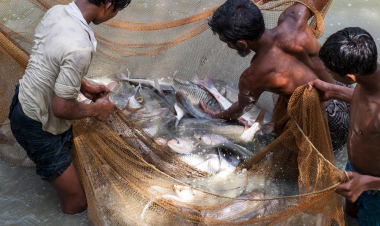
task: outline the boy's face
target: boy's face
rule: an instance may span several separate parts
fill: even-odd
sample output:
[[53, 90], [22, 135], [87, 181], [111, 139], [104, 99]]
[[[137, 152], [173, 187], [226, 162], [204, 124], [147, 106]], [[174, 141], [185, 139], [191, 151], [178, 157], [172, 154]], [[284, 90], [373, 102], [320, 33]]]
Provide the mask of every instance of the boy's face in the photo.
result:
[[93, 23], [97, 25], [107, 21], [111, 19], [116, 16], [119, 11], [123, 9], [121, 8], [117, 9], [114, 13], [114, 5], [111, 5], [111, 3], [108, 3], [101, 6], [103, 7], [101, 11], [97, 17], [93, 22]]
[[338, 73], [332, 71], [327, 68], [326, 67], [327, 72], [331, 74], [332, 78], [335, 79], [335, 80], [345, 84], [348, 85], [355, 83], [357, 81], [355, 81], [350, 77], [346, 75], [345, 77], [340, 76]]

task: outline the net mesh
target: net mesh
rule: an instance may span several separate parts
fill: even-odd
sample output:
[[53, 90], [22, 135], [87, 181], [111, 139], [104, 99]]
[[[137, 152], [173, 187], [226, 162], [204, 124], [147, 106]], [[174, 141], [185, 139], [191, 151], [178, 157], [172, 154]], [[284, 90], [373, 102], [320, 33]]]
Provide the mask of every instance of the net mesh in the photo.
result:
[[[341, 171], [335, 168], [327, 122], [316, 91], [310, 92], [300, 86], [289, 101], [264, 93], [257, 105], [273, 110], [273, 120], [279, 137], [240, 166], [248, 170], [248, 183], [264, 178], [268, 181], [294, 181], [298, 191], [292, 196], [265, 195], [259, 191], [250, 191], [247, 199], [231, 198], [214, 194], [182, 183], [183, 179], [196, 179], [210, 176], [181, 161], [176, 153], [166, 147], [158, 145], [143, 129], [121, 111], [117, 109], [105, 123], [89, 118], [75, 121], [73, 126], [74, 140], [72, 155], [85, 190], [88, 201], [88, 217], [93, 225], [290, 225], [344, 225], [344, 215], [340, 197], [333, 192], [345, 178]], [[223, 1], [208, 1], [136, 0], [113, 19], [99, 26], [92, 26], [98, 41], [98, 50], [93, 59], [88, 76], [93, 77], [120, 72], [130, 72], [131, 77], [152, 79], [154, 75], [166, 82], [175, 75], [182, 80], [196, 75], [211, 74], [215, 79], [227, 81], [232, 86], [236, 86], [240, 74], [249, 64], [249, 58], [239, 58], [212, 34], [206, 20]], [[9, 162], [26, 166], [33, 164], [15, 143], [9, 130], [8, 111], [14, 91], [14, 86], [23, 75], [33, 43], [34, 30], [47, 10], [57, 4], [69, 4], [69, 0], [14, 0], [0, 2], [0, 64], [0, 70], [2, 77], [0, 103], [0, 143], [0, 157]], [[299, 0], [315, 13], [309, 24], [319, 38], [324, 32], [323, 18], [331, 2], [321, 5], [316, 1]], [[296, 1], [279, 0], [261, 6], [267, 28], [275, 27], [281, 12]], [[273, 101], [278, 99], [273, 109]]]

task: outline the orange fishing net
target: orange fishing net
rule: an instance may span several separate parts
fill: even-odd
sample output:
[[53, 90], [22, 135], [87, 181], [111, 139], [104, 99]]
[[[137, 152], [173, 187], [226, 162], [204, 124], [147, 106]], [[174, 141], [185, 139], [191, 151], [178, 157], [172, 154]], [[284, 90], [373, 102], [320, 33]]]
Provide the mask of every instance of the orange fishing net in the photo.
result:
[[[151, 137], [127, 116], [117, 109], [105, 123], [90, 118], [75, 121], [73, 126], [74, 140], [73, 158], [85, 189], [88, 202], [88, 216], [92, 225], [336, 225], [344, 225], [344, 217], [341, 199], [333, 192], [345, 178], [341, 171], [335, 168], [327, 123], [316, 91], [309, 92], [303, 87], [299, 87], [288, 102], [280, 97], [273, 111], [273, 117], [279, 137], [239, 167], [247, 169], [247, 187], [260, 181], [261, 185], [245, 194], [245, 198], [231, 198], [214, 194], [185, 184], [184, 179], [195, 179], [211, 177], [207, 173], [200, 171], [180, 160], [177, 154], [166, 147], [156, 144]], [[177, 77], [186, 79], [196, 74], [212, 74], [213, 78], [226, 81], [236, 86], [240, 74], [249, 64], [249, 59], [239, 58], [213, 35], [207, 25], [207, 18], [224, 1], [196, 1], [184, 2], [169, 0], [135, 1], [113, 19], [102, 25], [93, 26], [98, 42], [98, 52], [94, 57], [88, 76], [96, 76], [129, 71], [134, 78], [153, 78], [154, 74], [165, 81], [177, 73]], [[11, 154], [16, 145], [10, 141], [8, 111], [15, 85], [22, 76], [32, 47], [34, 30], [46, 11], [56, 4], [68, 4], [69, 0], [16, 0], [0, 4], [0, 59], [1, 84], [0, 107], [0, 124], [6, 138], [1, 139], [0, 157], [9, 162], [22, 165], [31, 165], [22, 151], [18, 156]], [[267, 28], [275, 28], [279, 16], [283, 10], [296, 1], [280, 0], [260, 6], [263, 12]], [[324, 31], [323, 18], [331, 1], [322, 8], [316, 7], [314, 2], [303, 0], [303, 4], [307, 5], [316, 15], [309, 22], [318, 38]], [[271, 95], [264, 94], [257, 105], [273, 108]], [[291, 183], [296, 188], [292, 194], [281, 192], [281, 183]], [[275, 186], [278, 193], [266, 193], [266, 187]]]

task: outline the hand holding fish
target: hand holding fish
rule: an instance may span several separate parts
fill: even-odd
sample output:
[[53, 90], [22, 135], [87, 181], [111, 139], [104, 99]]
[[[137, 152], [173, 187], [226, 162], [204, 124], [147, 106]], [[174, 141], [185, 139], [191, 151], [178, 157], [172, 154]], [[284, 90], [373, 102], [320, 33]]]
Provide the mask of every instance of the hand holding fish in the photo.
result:
[[80, 90], [85, 97], [92, 100], [96, 97], [97, 94], [107, 95], [110, 91], [106, 86], [102, 85], [94, 85], [89, 82], [85, 79], [83, 79], [81, 83], [81, 87]]
[[96, 117], [97, 120], [103, 121], [107, 120], [107, 119], [113, 112], [113, 110], [115, 106], [112, 102], [110, 102], [109, 98], [109, 94], [106, 95], [106, 96], [97, 100], [96, 100], [95, 104], [97, 104], [100, 106], [98, 115]]
[[218, 116], [220, 113], [219, 111], [215, 112], [210, 110], [207, 108], [202, 100], [200, 100], [199, 105], [200, 107], [204, 112], [208, 114], [213, 118], [218, 118]]

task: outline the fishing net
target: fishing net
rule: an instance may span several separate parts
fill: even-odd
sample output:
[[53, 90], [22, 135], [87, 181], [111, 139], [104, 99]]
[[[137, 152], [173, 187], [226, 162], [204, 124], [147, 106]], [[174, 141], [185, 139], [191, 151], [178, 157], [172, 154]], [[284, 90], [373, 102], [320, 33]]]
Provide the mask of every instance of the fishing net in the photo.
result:
[[[232, 198], [211, 193], [183, 183], [184, 179], [196, 180], [211, 177], [207, 173], [200, 171], [180, 160], [177, 154], [165, 146], [160, 146], [138, 125], [121, 111], [117, 109], [105, 123], [91, 118], [75, 121], [73, 126], [74, 140], [72, 155], [85, 190], [88, 202], [88, 216], [92, 225], [286, 225], [344, 225], [344, 217], [341, 199], [333, 191], [346, 178], [334, 165], [330, 136], [325, 115], [321, 108], [317, 92], [299, 87], [288, 102], [280, 97], [274, 107], [272, 95], [264, 92], [257, 105], [273, 112], [273, 120], [279, 137], [238, 168], [247, 170], [247, 186], [256, 188], [245, 192], [246, 198]], [[250, 59], [237, 57], [235, 52], [227, 48], [208, 28], [207, 19], [223, 1], [208, 1], [136, 0], [113, 19], [99, 26], [91, 25], [98, 41], [98, 47], [87, 76], [94, 77], [120, 72], [129, 73], [130, 77], [153, 79], [154, 75], [162, 81], [168, 81], [174, 76], [187, 80], [195, 75], [209, 74], [215, 79], [223, 80], [236, 87], [240, 74], [249, 64]], [[12, 140], [12, 136], [9, 132], [8, 110], [14, 91], [14, 86], [23, 75], [33, 44], [34, 30], [46, 11], [56, 4], [68, 4], [71, 0], [2, 0], [0, 4], [0, 60], [1, 86], [0, 92], [1, 158], [12, 163], [27, 166], [32, 164]], [[296, 1], [278, 0], [261, 6], [267, 28], [275, 28], [280, 13]], [[332, 1], [328, 1], [322, 8], [320, 1], [299, 1], [307, 6], [315, 13], [309, 24], [319, 38], [324, 30], [323, 17]], [[281, 183], [294, 183], [297, 192], [279, 191], [275, 193], [265, 193], [267, 187], [276, 186], [277, 190], [281, 190]], [[249, 186], [258, 182], [261, 186]]]

